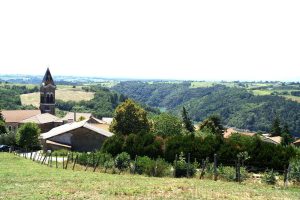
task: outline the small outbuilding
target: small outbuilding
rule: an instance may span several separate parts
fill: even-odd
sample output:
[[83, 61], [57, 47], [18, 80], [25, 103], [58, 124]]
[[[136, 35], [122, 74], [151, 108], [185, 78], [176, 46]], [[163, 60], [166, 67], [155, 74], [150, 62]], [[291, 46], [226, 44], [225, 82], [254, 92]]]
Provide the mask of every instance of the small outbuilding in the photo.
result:
[[74, 151], [86, 152], [93, 151], [100, 149], [102, 145], [106, 138], [113, 136], [113, 133], [106, 130], [100, 128], [88, 122], [88, 120], [84, 120], [84, 121], [68, 123], [57, 127], [45, 133], [41, 134], [40, 138], [43, 146], [43, 151], [51, 150], [66, 149]]

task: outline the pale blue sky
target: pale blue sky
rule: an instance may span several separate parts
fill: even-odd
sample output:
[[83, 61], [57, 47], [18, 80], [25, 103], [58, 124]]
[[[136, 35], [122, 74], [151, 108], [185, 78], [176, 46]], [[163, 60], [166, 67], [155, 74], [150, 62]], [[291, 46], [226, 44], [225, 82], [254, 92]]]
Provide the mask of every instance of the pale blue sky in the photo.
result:
[[73, 0], [67, 1], [30, 1], [12, 1], [0, 1], [0, 73], [43, 74], [48, 65], [54, 75], [75, 75], [113, 77], [184, 79], [215, 80], [300, 80], [300, 1], [253, 0], [219, 1], [194, 1], [158, 0], [144, 1], [140, 0], [132, 1], [79, 1]]

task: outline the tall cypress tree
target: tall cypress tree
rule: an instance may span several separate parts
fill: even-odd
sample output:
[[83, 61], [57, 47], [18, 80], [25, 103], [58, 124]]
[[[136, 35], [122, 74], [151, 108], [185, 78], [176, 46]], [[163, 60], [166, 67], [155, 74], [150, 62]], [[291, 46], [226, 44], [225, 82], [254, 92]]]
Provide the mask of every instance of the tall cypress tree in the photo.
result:
[[278, 116], [276, 116], [272, 124], [271, 131], [271, 136], [281, 136], [282, 131], [281, 130], [280, 124], [280, 120]]
[[289, 128], [287, 124], [285, 122], [285, 124], [282, 130], [282, 135], [281, 133], [282, 139], [281, 144], [284, 145], [288, 145], [292, 143], [293, 142], [293, 138], [289, 130]]
[[193, 133], [195, 130], [194, 126], [191, 120], [188, 115], [188, 113], [185, 108], [184, 106], [183, 108], [182, 113], [182, 117], [184, 125], [184, 126], [189, 132]]

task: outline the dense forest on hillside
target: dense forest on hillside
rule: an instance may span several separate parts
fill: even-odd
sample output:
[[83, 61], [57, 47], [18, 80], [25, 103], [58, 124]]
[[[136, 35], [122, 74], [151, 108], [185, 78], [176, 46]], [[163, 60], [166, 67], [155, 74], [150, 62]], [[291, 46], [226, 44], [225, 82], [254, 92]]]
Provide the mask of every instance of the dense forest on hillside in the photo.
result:
[[[93, 114], [94, 116], [99, 118], [106, 117], [112, 117], [114, 113], [115, 108], [119, 105], [119, 103], [123, 102], [128, 98], [122, 94], [112, 91], [110, 89], [103, 87], [100, 85], [93, 85], [91, 86], [86, 86], [81, 89], [85, 90], [87, 92], [95, 92], [94, 98], [88, 101], [82, 101], [78, 102], [72, 101], [68, 101], [56, 100], [56, 104], [58, 109], [65, 111], [66, 111], [89, 112]], [[154, 109], [146, 105], [142, 105], [146, 110], [152, 113], [159, 113], [159, 109]]]
[[270, 131], [271, 124], [276, 115], [278, 115], [283, 123], [287, 123], [292, 133], [300, 133], [300, 104], [277, 95], [271, 95], [255, 96], [251, 91], [243, 87], [227, 87], [223, 85], [215, 85], [208, 87], [191, 88], [191, 82], [173, 83], [164, 83], [156, 82], [152, 83], [133, 81], [129, 81], [127, 82], [122, 82], [112, 88], [114, 90], [138, 101], [154, 107], [164, 108], [169, 111], [179, 114], [183, 106], [185, 106], [193, 120], [198, 122], [203, 120], [212, 114], [217, 114], [221, 116], [224, 124], [234, 127], [256, 131]]
[[28, 93], [37, 92], [38, 90], [38, 88], [37, 87], [29, 88], [25, 86], [12, 85], [6, 84], [2, 84], [4, 85], [0, 85], [0, 96], [1, 94], [0, 103], [0, 109], [10, 109], [8, 110], [17, 109], [21, 109], [32, 108], [32, 106], [22, 106], [20, 96], [20, 94], [24, 94]]

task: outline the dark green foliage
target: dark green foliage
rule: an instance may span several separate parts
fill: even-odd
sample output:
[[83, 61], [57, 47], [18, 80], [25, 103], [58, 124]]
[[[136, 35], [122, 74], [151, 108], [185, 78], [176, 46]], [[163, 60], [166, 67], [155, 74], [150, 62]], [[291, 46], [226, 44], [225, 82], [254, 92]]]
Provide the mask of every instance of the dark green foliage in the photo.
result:
[[272, 124], [271, 131], [272, 136], [281, 136], [281, 133], [280, 120], [278, 116], [275, 116], [277, 117], [273, 120]]
[[287, 145], [291, 144], [294, 140], [291, 134], [290, 133], [289, 129], [287, 124], [285, 124], [282, 130], [282, 134], [281, 135], [282, 139], [281, 144], [283, 145]]
[[130, 155], [128, 153], [124, 152], [123, 152], [119, 154], [118, 154], [115, 159], [115, 167], [121, 171], [119, 172], [121, 172], [127, 169], [130, 165]]
[[16, 134], [11, 132], [12, 133], [0, 134], [0, 144], [12, 146], [16, 146], [17, 145], [16, 140]]
[[167, 113], [163, 113], [159, 115], [158, 115], [153, 118], [154, 131], [153, 131], [155, 135], [161, 136], [164, 138], [165, 138], [169, 136], [180, 135], [182, 131], [182, 121], [175, 116]]
[[128, 153], [132, 157], [130, 158], [135, 158], [136, 155], [143, 156], [148, 156], [152, 158], [156, 158], [160, 156], [162, 157], [163, 155], [163, 151], [162, 149], [163, 143], [160, 139], [155, 137], [153, 134], [149, 133], [147, 134], [132, 134], [128, 135], [125, 139], [125, 137], [121, 135], [115, 135], [111, 137], [106, 139], [102, 147], [101, 151], [109, 153], [114, 156], [124, 151]]
[[115, 132], [113, 133], [124, 135], [128, 135], [132, 133], [136, 134], [141, 133], [146, 133], [150, 131], [150, 124], [147, 118], [147, 112], [143, 109], [137, 104], [133, 101], [129, 99], [128, 99], [123, 103], [121, 104], [116, 108], [114, 118], [112, 123], [110, 126], [110, 131]]
[[153, 160], [146, 156], [140, 157], [139, 155], [137, 158], [135, 169], [135, 173], [141, 174], [145, 174], [149, 176], [161, 177], [170, 175], [170, 164], [169, 164], [159, 157], [157, 160]]
[[187, 109], [192, 120], [199, 122], [205, 120], [209, 115], [217, 114], [221, 116], [224, 124], [229, 126], [256, 131], [269, 131], [274, 117], [277, 112], [283, 123], [287, 123], [292, 134], [300, 133], [300, 104], [296, 102], [288, 100], [282, 97], [269, 95], [261, 96], [256, 96], [252, 94], [252, 92], [244, 88], [233, 87], [231, 88], [221, 85], [215, 85], [211, 87], [199, 88], [191, 88], [189, 82], [174, 84], [155, 82], [154, 84], [150, 84], [143, 82], [131, 81], [129, 82], [122, 82], [114, 87], [113, 89], [130, 97], [141, 103], [145, 103], [154, 107], [161, 107], [180, 115], [183, 105]]
[[300, 91], [291, 91], [291, 95], [296, 96], [300, 96]]
[[296, 156], [296, 152], [294, 148], [290, 146], [275, 145], [270, 143], [264, 142], [257, 136], [255, 137], [245, 136], [238, 134], [232, 134], [232, 136], [225, 140], [223, 146], [222, 144], [218, 153], [219, 157], [224, 164], [234, 164], [235, 161], [238, 154], [242, 152], [247, 152], [250, 158], [245, 161], [245, 165], [253, 166], [263, 168], [267, 167], [270, 168], [282, 170], [286, 166], [288, 165], [290, 159]]
[[21, 147], [26, 149], [29, 150], [34, 150], [39, 148], [40, 147], [39, 140], [40, 130], [36, 123], [26, 123], [25, 124], [21, 126], [18, 130], [16, 137], [17, 144]]
[[123, 150], [130, 154], [132, 159], [133, 158], [137, 155], [142, 156], [147, 156], [151, 158], [163, 157], [163, 151], [162, 149], [163, 143], [160, 139], [155, 137], [153, 134], [149, 133], [145, 134], [131, 134], [127, 137], [125, 142], [123, 146]]
[[0, 121], [0, 135], [5, 134], [7, 133], [6, 126], [5, 127], [5, 122], [1, 120]]
[[195, 128], [192, 121], [191, 120], [188, 115], [188, 113], [185, 108], [186, 107], [183, 107], [182, 112], [182, 118], [185, 129], [189, 131], [190, 132], [194, 132], [195, 130]]
[[4, 121], [3, 122], [5, 121], [1, 110], [0, 111], [0, 121]]
[[294, 159], [293, 159], [290, 164], [291, 165], [290, 174], [289, 173], [290, 177], [289, 178], [294, 181], [298, 183], [300, 183], [300, 159], [299, 157]]
[[198, 163], [194, 162], [195, 163], [188, 163], [185, 158], [183, 152], [181, 152], [177, 161], [174, 161], [175, 178], [176, 177], [188, 177], [186, 176], [193, 177], [195, 175], [197, 167], [198, 167]]
[[190, 153], [191, 159], [191, 160], [195, 160], [196, 159], [199, 161], [208, 157], [212, 158], [215, 152], [217, 152], [222, 142], [219, 137], [216, 137], [216, 136], [212, 134], [208, 134], [206, 137], [202, 137], [190, 135], [181, 135], [168, 138], [165, 145], [165, 157], [167, 161], [172, 162], [174, 161], [176, 155], [178, 155], [182, 152], [186, 153], [184, 154]]
[[112, 155], [113, 156], [115, 156], [120, 153], [123, 152], [123, 145], [125, 141], [125, 140], [124, 136], [120, 135], [114, 135], [114, 136], [107, 138], [104, 142], [101, 148], [102, 153], [103, 152], [106, 152]]
[[207, 120], [206, 118], [199, 126], [199, 130], [206, 131], [210, 132], [217, 135], [222, 136], [225, 130], [225, 129], [221, 123], [221, 121], [220, 117], [216, 115], [211, 115], [213, 116], [209, 116]]

